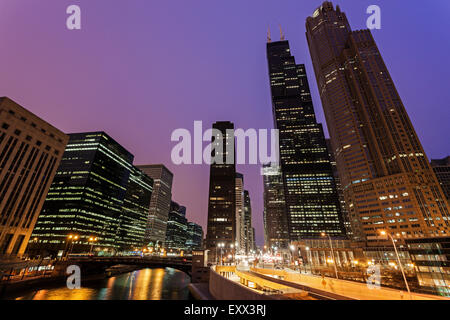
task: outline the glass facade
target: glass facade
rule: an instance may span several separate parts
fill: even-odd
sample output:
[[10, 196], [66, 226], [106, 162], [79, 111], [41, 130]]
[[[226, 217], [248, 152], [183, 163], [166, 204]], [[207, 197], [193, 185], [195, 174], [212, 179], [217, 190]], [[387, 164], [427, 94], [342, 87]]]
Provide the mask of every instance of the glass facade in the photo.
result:
[[267, 43], [267, 53], [275, 129], [279, 129], [280, 162], [283, 181], [285, 202], [290, 241], [306, 238], [320, 237], [323, 231], [331, 236], [341, 236], [345, 235], [339, 200], [322, 126], [316, 120], [308, 82], [304, 64], [296, 64], [295, 59], [291, 54], [288, 40]]
[[187, 241], [186, 243], [188, 250], [198, 250], [202, 249], [203, 241], [203, 230], [201, 226], [193, 222], [188, 222], [187, 227]]
[[[94, 244], [98, 250], [115, 251], [120, 250], [120, 245], [135, 245], [141, 243], [142, 225], [144, 210], [151, 192], [151, 181], [133, 167], [133, 155], [103, 132], [69, 134], [70, 139], [33, 232], [33, 240], [30, 246], [32, 250], [53, 255], [70, 249], [73, 253], [89, 251]], [[89, 239], [96, 238], [95, 244]], [[131, 203], [132, 198], [138, 201]], [[68, 239], [69, 234], [74, 238]], [[138, 191], [138, 186], [143, 188]]]
[[165, 242], [168, 249], [183, 250], [187, 250], [188, 230], [188, 223], [186, 217], [186, 207], [181, 206], [177, 203], [172, 201], [171, 204], [167, 224], [166, 238]]
[[121, 250], [133, 250], [136, 248], [141, 248], [146, 245], [145, 240], [145, 235], [149, 210], [153, 187], [153, 180], [137, 168], [133, 167], [130, 174], [126, 193], [120, 218], [119, 228], [117, 234], [117, 243]]
[[265, 240], [265, 245], [269, 248], [275, 248], [287, 249], [289, 245], [289, 237], [287, 224], [286, 208], [285, 204], [283, 182], [280, 167], [272, 164], [263, 165], [264, 200], [264, 218]]
[[406, 240], [406, 244], [412, 261], [414, 265], [419, 283], [420, 286], [433, 293], [445, 296], [450, 296], [450, 237], [443, 237], [441, 238], [415, 239]]

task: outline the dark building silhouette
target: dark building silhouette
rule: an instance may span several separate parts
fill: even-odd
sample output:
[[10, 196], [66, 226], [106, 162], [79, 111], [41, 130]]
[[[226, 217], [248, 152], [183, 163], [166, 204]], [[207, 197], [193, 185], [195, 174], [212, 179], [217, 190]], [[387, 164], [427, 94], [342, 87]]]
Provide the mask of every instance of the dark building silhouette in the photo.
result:
[[281, 171], [279, 166], [270, 164], [269, 164], [263, 166], [264, 199], [264, 219], [265, 241], [266, 248], [273, 248], [288, 249], [289, 245], [289, 240], [288, 225], [286, 211], [286, 206], [284, 196], [284, 189]]
[[449, 214], [446, 199], [431, 167], [379, 50], [369, 30], [352, 31], [346, 16], [337, 5], [335, 10], [331, 2], [324, 2], [306, 22], [306, 34], [329, 132], [352, 229], [354, 239], [365, 241], [374, 246], [388, 244], [386, 237], [379, 237], [379, 229], [386, 229], [394, 235], [399, 234], [402, 238], [431, 237], [449, 235]]
[[172, 191], [173, 174], [163, 164], [153, 164], [151, 165], [138, 165], [137, 167], [147, 175], [153, 179], [154, 183], [147, 224], [145, 238], [145, 242], [150, 246], [156, 246], [163, 247], [164, 245], [166, 235], [167, 223], [172, 195]]
[[[209, 198], [208, 205], [208, 215], [206, 241], [206, 248], [210, 250], [209, 258], [215, 260], [215, 254], [218, 244], [224, 244], [223, 251], [225, 255], [232, 252], [231, 247], [235, 245], [236, 239], [236, 198], [235, 200], [236, 173], [235, 162], [227, 163], [227, 148], [224, 147], [228, 145], [228, 152], [231, 147], [234, 151], [234, 124], [225, 120], [224, 122], [215, 122], [212, 127], [222, 133], [222, 140], [223, 150], [217, 150], [212, 152], [212, 159], [220, 159], [220, 161], [211, 161], [210, 170]], [[219, 142], [213, 133], [212, 142]]]
[[323, 232], [331, 236], [344, 236], [345, 232], [342, 220], [340, 205], [324, 135], [322, 125], [316, 122], [312, 101], [304, 64], [296, 64], [295, 59], [291, 54], [289, 43], [285, 39], [273, 43], [269, 37], [267, 45], [267, 55], [269, 70], [274, 121], [275, 128], [279, 130], [280, 162], [283, 182], [289, 237], [291, 241], [306, 238], [313, 238], [320, 237]]
[[187, 250], [188, 230], [188, 222], [186, 216], [186, 207], [182, 206], [172, 200], [171, 203], [167, 223], [167, 229], [166, 234], [165, 245], [167, 249], [183, 250]]
[[450, 156], [445, 157], [447, 158], [439, 159], [432, 159], [431, 161], [431, 165], [435, 173], [445, 195], [448, 201], [449, 199], [450, 201]]
[[32, 232], [50, 186], [59, 164], [68, 140], [68, 136], [8, 98], [3, 96], [0, 100], [0, 255], [22, 255], [25, 251]]
[[252, 253], [250, 252], [255, 249], [254, 248], [254, 241], [255, 243], [254, 235], [254, 231], [252, 227], [252, 211], [250, 195], [248, 191], [249, 190], [244, 190], [244, 225], [244, 249], [246, 254]]

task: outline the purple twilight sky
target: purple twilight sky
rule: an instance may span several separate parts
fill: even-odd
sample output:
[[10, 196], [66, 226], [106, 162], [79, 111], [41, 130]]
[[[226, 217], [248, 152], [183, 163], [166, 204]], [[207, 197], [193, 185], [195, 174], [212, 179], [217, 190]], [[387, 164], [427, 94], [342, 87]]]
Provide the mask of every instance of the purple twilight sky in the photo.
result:
[[[9, 97], [66, 133], [103, 130], [134, 154], [136, 164], [165, 163], [174, 173], [173, 199], [187, 207], [188, 218], [206, 227], [208, 194], [209, 169], [206, 165], [174, 166], [169, 155], [174, 144], [169, 139], [175, 128], [193, 129], [193, 120], [202, 120], [204, 130], [217, 120], [231, 120], [239, 128], [272, 128], [272, 115], [265, 49], [267, 26], [272, 27], [272, 40], [278, 40], [278, 23], [282, 26], [297, 62], [306, 64], [318, 121], [325, 122], [305, 37], [305, 20], [322, 2], [317, 0], [116, 0], [0, 0], [0, 62], [1, 68], [0, 95]], [[366, 8], [373, 3], [381, 6], [382, 28], [373, 32], [374, 36], [428, 156], [438, 158], [450, 154], [448, 130], [450, 93], [448, 56], [450, 51], [450, 0], [421, 1], [415, 0], [340, 0], [335, 1], [347, 15], [354, 30], [364, 28], [367, 20]], [[245, 187], [251, 192], [253, 219], [258, 245], [263, 243], [263, 188], [259, 165], [237, 167], [245, 176]], [[66, 8], [72, 4], [80, 5], [82, 12], [82, 30], [69, 31], [66, 27]]]

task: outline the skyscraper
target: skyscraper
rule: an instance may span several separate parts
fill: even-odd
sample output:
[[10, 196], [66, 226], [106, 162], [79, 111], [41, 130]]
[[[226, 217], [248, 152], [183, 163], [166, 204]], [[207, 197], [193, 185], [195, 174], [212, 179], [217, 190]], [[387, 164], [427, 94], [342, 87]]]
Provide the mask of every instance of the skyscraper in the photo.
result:
[[186, 207], [182, 206], [172, 200], [171, 203], [167, 223], [166, 238], [165, 245], [167, 249], [183, 250], [187, 250], [188, 230], [188, 222], [186, 218]]
[[153, 187], [153, 180], [137, 168], [133, 166], [130, 173], [127, 186], [127, 191], [124, 199], [117, 235], [117, 244], [120, 250], [132, 250], [135, 248], [141, 248], [148, 243], [144, 241]]
[[166, 235], [167, 223], [170, 206], [172, 195], [172, 187], [173, 175], [163, 164], [157, 164], [153, 165], [140, 165], [136, 167], [153, 179], [154, 183], [147, 224], [145, 237], [145, 241], [147, 245], [164, 247], [164, 244]]
[[236, 203], [236, 238], [237, 246], [236, 248], [237, 252], [245, 250], [244, 218], [244, 179], [242, 173], [236, 173]]
[[267, 54], [275, 129], [279, 130], [280, 163], [283, 182], [289, 237], [291, 241], [306, 238], [313, 238], [320, 237], [323, 231], [331, 236], [345, 236], [341, 213], [340, 206], [322, 126], [316, 122], [310, 91], [304, 64], [296, 64], [295, 59], [291, 54], [289, 43], [282, 37], [281, 41], [272, 42], [269, 36], [267, 46]]
[[337, 5], [335, 10], [331, 2], [325, 2], [306, 21], [306, 34], [333, 149], [355, 239], [360, 240], [367, 240], [369, 245], [381, 244], [386, 240], [379, 237], [379, 229], [386, 229], [393, 234], [399, 234], [403, 237], [443, 236], [449, 234], [449, 214], [446, 200], [434, 174], [383, 59], [369, 30], [352, 31], [346, 16]]
[[186, 242], [188, 250], [198, 250], [202, 249], [203, 235], [203, 230], [201, 226], [193, 222], [188, 222], [187, 227], [187, 242]]
[[[212, 162], [210, 166], [210, 178], [209, 191], [208, 216], [206, 242], [206, 248], [210, 250], [210, 254], [211, 259], [215, 259], [214, 255], [219, 244], [224, 244], [226, 250], [231, 251], [231, 245], [235, 246], [236, 236], [236, 173], [235, 162], [231, 163], [227, 163], [227, 150], [225, 146], [234, 146], [234, 124], [227, 121], [215, 122], [212, 127], [222, 133], [222, 140], [223, 150], [216, 150], [212, 152]], [[212, 140], [218, 142], [217, 137], [213, 135]], [[221, 159], [220, 163], [216, 163], [215, 159]]]
[[280, 167], [276, 165], [268, 164], [263, 166], [264, 199], [264, 218], [265, 240], [265, 245], [269, 248], [276, 247], [282, 249], [288, 249], [289, 243], [289, 238], [285, 199], [284, 198], [284, 190], [282, 177]]
[[69, 138], [65, 134], [36, 116], [8, 98], [2, 97], [0, 101], [0, 255], [22, 255], [26, 248], [37, 219]]
[[448, 200], [450, 201], [450, 156], [445, 157], [447, 158], [439, 159], [432, 159], [431, 161], [431, 165], [437, 177], [438, 181], [440, 184], [447, 199]]
[[71, 240], [70, 245], [73, 253], [90, 251], [91, 244], [89, 240], [92, 236], [98, 238], [96, 246], [116, 251], [118, 248], [117, 235], [125, 199], [132, 169], [133, 155], [125, 149], [104, 132], [91, 132], [70, 134], [70, 139], [44, 204], [32, 236], [37, 238], [37, 242], [29, 243], [32, 251], [44, 251], [54, 255], [68, 249], [68, 235], [79, 236]]
[[347, 209], [341, 183], [340, 180], [336, 163], [335, 156], [332, 148], [330, 139], [326, 139], [327, 148], [329, 153], [332, 167], [333, 174], [335, 181], [341, 207], [342, 216], [342, 220], [345, 228], [346, 233], [349, 238], [352, 238], [353, 234], [348, 216]]
[[248, 190], [244, 190], [244, 242], [245, 254], [249, 254], [253, 248], [254, 237], [252, 225], [252, 212], [251, 201], [250, 196]]

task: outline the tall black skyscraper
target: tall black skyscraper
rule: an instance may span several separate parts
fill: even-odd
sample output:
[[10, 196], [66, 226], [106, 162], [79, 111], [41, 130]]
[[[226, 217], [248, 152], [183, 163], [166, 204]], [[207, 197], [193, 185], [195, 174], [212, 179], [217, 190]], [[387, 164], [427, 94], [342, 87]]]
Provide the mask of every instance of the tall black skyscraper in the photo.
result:
[[275, 129], [279, 129], [280, 162], [283, 180], [289, 235], [291, 241], [303, 238], [312, 238], [319, 237], [323, 231], [331, 236], [341, 236], [345, 235], [338, 196], [322, 126], [316, 122], [305, 66], [301, 64], [296, 64], [295, 59], [291, 54], [288, 41], [283, 40], [272, 43], [269, 37], [267, 45], [267, 52]]
[[[222, 154], [212, 153], [213, 159], [217, 159], [221, 158], [223, 163], [215, 163], [213, 160], [210, 168], [210, 179], [209, 192], [208, 215], [206, 242], [206, 248], [211, 250], [211, 255], [214, 254], [218, 244], [223, 243], [227, 251], [236, 241], [236, 198], [235, 194], [236, 180], [236, 172], [235, 163], [227, 163], [226, 146], [234, 146], [234, 124], [225, 120], [224, 122], [217, 122], [213, 124], [213, 129], [217, 129], [222, 133], [223, 151], [217, 151]], [[217, 141], [215, 135], [212, 142]]]

